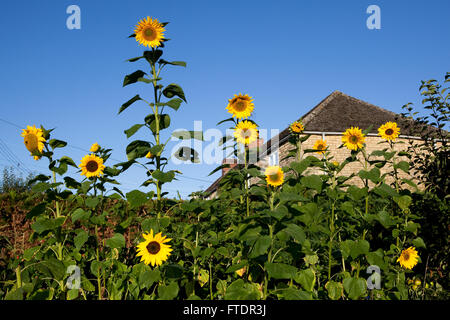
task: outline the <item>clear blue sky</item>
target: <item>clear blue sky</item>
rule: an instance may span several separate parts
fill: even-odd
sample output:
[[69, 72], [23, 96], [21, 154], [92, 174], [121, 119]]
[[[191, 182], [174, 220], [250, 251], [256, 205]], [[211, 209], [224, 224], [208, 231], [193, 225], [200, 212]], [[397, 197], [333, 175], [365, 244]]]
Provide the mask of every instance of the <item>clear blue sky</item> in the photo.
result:
[[[22, 127], [33, 124], [55, 129], [53, 137], [68, 141], [69, 145], [62, 153], [71, 156], [77, 164], [86, 153], [78, 148], [88, 150], [93, 142], [114, 149], [112, 159], [126, 160], [125, 147], [130, 142], [122, 131], [141, 121], [146, 113], [145, 104], [136, 104], [122, 114], [116, 115], [120, 105], [138, 93], [143, 97], [151, 98], [151, 87], [141, 83], [122, 88], [124, 75], [147, 66], [143, 62], [127, 63], [126, 59], [142, 55], [144, 48], [128, 37], [141, 17], [151, 16], [170, 23], [166, 28], [165, 37], [173, 39], [167, 43], [164, 56], [167, 60], [184, 60], [188, 68], [174, 67], [163, 73], [164, 84], [175, 82], [183, 87], [188, 101], [177, 112], [171, 111], [172, 129], [183, 128], [192, 130], [194, 120], [203, 120], [203, 130], [214, 127], [217, 122], [228, 117], [225, 109], [228, 99], [236, 93], [247, 93], [254, 98], [255, 110], [253, 119], [263, 128], [281, 130], [308, 111], [335, 89], [395, 112], [401, 112], [401, 106], [410, 101], [421, 107], [418, 91], [420, 80], [434, 78], [442, 81], [446, 71], [450, 71], [449, 19], [450, 1], [233, 1], [98, 1], [64, 0], [24, 1], [4, 1], [0, 12], [1, 66], [0, 89], [0, 118]], [[191, 192], [208, 187], [219, 175], [207, 176], [216, 165], [178, 165], [185, 176], [166, 186], [173, 196], [178, 189], [184, 198]], [[0, 120], [0, 137], [14, 155], [18, 157], [29, 170], [47, 173], [45, 160], [34, 161], [24, 147], [20, 129]], [[143, 170], [135, 168], [120, 177], [125, 193], [138, 187], [145, 178]], [[81, 8], [81, 30], [67, 30], [66, 25], [66, 8], [73, 3]], [[370, 30], [366, 27], [367, 7], [373, 3], [381, 8], [381, 30]], [[11, 163], [0, 153], [0, 168]], [[145, 138], [142, 132], [131, 138]]]

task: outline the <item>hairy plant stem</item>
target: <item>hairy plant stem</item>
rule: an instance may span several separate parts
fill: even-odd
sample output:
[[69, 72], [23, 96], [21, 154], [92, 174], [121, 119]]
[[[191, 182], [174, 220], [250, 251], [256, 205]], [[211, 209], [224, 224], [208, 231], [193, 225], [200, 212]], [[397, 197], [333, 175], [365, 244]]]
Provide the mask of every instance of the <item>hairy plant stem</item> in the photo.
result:
[[22, 287], [21, 270], [20, 263], [15, 270], [17, 283], [17, 288], [21, 288]]
[[[269, 235], [271, 240], [270, 247], [268, 254], [268, 257], [267, 262], [270, 263], [272, 262], [273, 239], [273, 225], [269, 223]], [[269, 278], [265, 269], [264, 281], [263, 300], [267, 300], [267, 294]], [[274, 192], [275, 191], [271, 190], [271, 194], [269, 202], [271, 212], [274, 208]]]
[[[161, 145], [160, 144], [160, 138], [159, 105], [158, 107], [159, 100], [158, 96], [157, 77], [155, 63], [152, 62], [151, 64], [153, 79], [153, 84], [155, 104], [155, 108], [153, 109], [155, 117], [155, 122], [156, 126], [154, 136], [155, 134], [155, 141], [157, 146]], [[156, 184], [157, 194], [157, 205], [156, 207], [157, 213], [158, 220], [161, 216], [162, 208], [161, 197], [162, 191], [162, 187], [161, 183], [158, 179]], [[161, 157], [159, 152], [155, 157], [156, 163], [156, 170], [160, 171], [161, 167]], [[158, 74], [159, 76], [159, 71]]]
[[296, 159], [299, 163], [301, 161], [302, 157], [301, 153], [302, 151], [302, 143], [298, 137], [297, 146], [297, 150]]
[[246, 209], [247, 217], [249, 217], [250, 213], [249, 206], [250, 208], [249, 190], [249, 186], [248, 173], [247, 175], [248, 164], [247, 160], [248, 150], [246, 146], [244, 144], [244, 157], [245, 169], [246, 175], [244, 179], [244, 183], [246, 198]]
[[331, 276], [331, 271], [332, 253], [332, 249], [334, 233], [335, 228], [334, 225], [334, 216], [335, 206], [335, 202], [333, 201], [331, 209], [330, 226], [329, 225], [330, 231], [330, 235], [328, 253], [328, 280], [330, 280]]
[[[399, 192], [399, 184], [398, 169], [397, 171], [395, 160], [393, 156], [392, 160], [392, 164], [394, 173], [394, 179], [396, 191]], [[394, 142], [389, 140], [389, 144], [390, 146], [391, 152], [394, 152]]]
[[[100, 267], [98, 267], [97, 270], [97, 277], [98, 295], [98, 300], [102, 300], [102, 287], [101, 280]], [[98, 263], [100, 263], [99, 252], [99, 247], [100, 241], [99, 243], [98, 228], [96, 224], [95, 229], [95, 233], [97, 241], [96, 255], [96, 259]]]

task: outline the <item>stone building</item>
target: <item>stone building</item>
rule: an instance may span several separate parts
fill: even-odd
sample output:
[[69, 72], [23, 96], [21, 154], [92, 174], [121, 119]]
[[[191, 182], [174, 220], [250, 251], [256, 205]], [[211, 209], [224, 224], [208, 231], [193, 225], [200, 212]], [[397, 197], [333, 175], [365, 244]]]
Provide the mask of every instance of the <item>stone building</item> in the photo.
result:
[[[353, 126], [365, 130], [372, 126], [370, 131], [365, 138], [366, 149], [369, 156], [373, 151], [388, 148], [387, 143], [379, 143], [386, 141], [378, 135], [378, 128], [383, 124], [389, 121], [396, 122], [400, 128], [400, 135], [395, 144], [395, 150], [401, 150], [406, 149], [410, 140], [421, 140], [406, 130], [406, 123], [400, 119], [400, 115], [395, 113], [347, 95], [339, 91], [334, 91], [311, 110], [300, 118], [305, 128], [304, 134], [309, 134], [310, 138], [302, 144], [302, 150], [312, 149], [315, 142], [319, 139], [325, 140], [333, 160], [340, 163], [350, 156], [350, 150], [344, 147], [339, 148], [342, 144], [342, 136], [345, 130]], [[270, 165], [288, 166], [292, 158], [283, 160], [293, 147], [288, 141], [290, 134], [289, 128], [286, 128], [277, 135], [262, 145], [259, 151], [257, 165], [263, 169]], [[230, 168], [224, 168], [221, 175], [206, 191], [211, 199], [215, 197], [220, 187], [220, 182], [222, 178], [229, 170], [238, 165], [235, 159], [224, 159], [223, 163], [230, 164]], [[357, 173], [364, 167], [358, 162], [352, 162], [344, 167], [340, 174], [347, 176], [353, 173]], [[347, 182], [361, 186], [362, 182], [357, 176]], [[410, 175], [400, 172], [400, 178], [413, 179]], [[307, 174], [320, 174], [319, 170], [310, 170]], [[316, 153], [309, 153], [304, 156], [313, 155], [317, 157], [322, 157]], [[381, 168], [381, 174], [390, 169], [392, 168]], [[298, 119], [292, 119], [292, 123]], [[375, 156], [370, 159], [377, 159]], [[396, 161], [406, 160], [405, 158]], [[406, 143], [398, 143], [400, 141]]]

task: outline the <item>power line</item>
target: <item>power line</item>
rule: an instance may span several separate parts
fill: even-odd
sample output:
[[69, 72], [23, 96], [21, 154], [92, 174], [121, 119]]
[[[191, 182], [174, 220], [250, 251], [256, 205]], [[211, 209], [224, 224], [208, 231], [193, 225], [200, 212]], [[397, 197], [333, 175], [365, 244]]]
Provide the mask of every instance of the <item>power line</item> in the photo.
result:
[[7, 153], [1, 148], [0, 149], [0, 153], [7, 161], [11, 163], [12, 166], [16, 168], [21, 172], [27, 174], [29, 174], [22, 168], [21, 168], [19, 163], [15, 163], [17, 162]]
[[[212, 183], [214, 181], [193, 177], [187, 176], [183, 174], [184, 175], [180, 175], [176, 178], [187, 179], [202, 182]], [[22, 129], [23, 127], [17, 124], [7, 120], [0, 118], [0, 121], [2, 121], [12, 126]], [[91, 152], [81, 147], [69, 144], [67, 144], [68, 147], [79, 150], [88, 153]], [[110, 159], [118, 162], [122, 162], [124, 161], [120, 160], [110, 157]], [[22, 163], [22, 164], [29, 173], [31, 173], [31, 171]], [[16, 156], [17, 161], [18, 159], [20, 164], [21, 162]], [[15, 156], [14, 153], [13, 156]], [[5, 145], [7, 148], [6, 144]]]
[[0, 139], [0, 145], [3, 145], [6, 151], [11, 157], [13, 159], [19, 164], [30, 174], [33, 172], [20, 160], [20, 158], [15, 155], [15, 154], [1, 138]]

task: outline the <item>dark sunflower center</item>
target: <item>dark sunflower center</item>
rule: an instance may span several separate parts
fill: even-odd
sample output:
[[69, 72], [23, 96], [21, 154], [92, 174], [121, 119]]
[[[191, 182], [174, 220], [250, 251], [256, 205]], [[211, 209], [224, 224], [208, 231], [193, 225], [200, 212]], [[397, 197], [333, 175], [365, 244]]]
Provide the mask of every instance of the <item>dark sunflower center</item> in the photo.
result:
[[273, 173], [275, 174], [272, 174], [269, 176], [271, 181], [277, 181], [279, 180], [279, 176], [278, 173]]
[[24, 142], [28, 150], [31, 151], [35, 149], [37, 149], [38, 141], [37, 136], [33, 134], [29, 134], [25, 137]]
[[356, 144], [358, 141], [358, 137], [353, 135], [351, 137], [350, 135], [349, 141], [354, 144]]
[[245, 110], [246, 109], [246, 105], [245, 101], [244, 101], [240, 99], [239, 99], [235, 102], [234, 106], [235, 110], [241, 112]]
[[241, 134], [242, 137], [245, 138], [249, 138], [251, 135], [251, 131], [248, 129], [242, 129]]
[[393, 129], [390, 129], [390, 128], [386, 130], [385, 133], [387, 135], [392, 135], [394, 133]]
[[160, 250], [160, 244], [156, 241], [151, 241], [146, 247], [149, 253], [152, 254], [157, 254]]
[[154, 29], [152, 28], [148, 28], [144, 30], [144, 34], [146, 39], [152, 41], [150, 40], [154, 40], [156, 37], [156, 33]]
[[404, 260], [407, 260], [405, 261], [409, 260], [410, 256], [408, 252], [407, 254], [406, 251], [403, 255]]
[[96, 172], [98, 168], [98, 163], [96, 161], [92, 160], [90, 161], [86, 164], [86, 167], [87, 171], [92, 172]]

